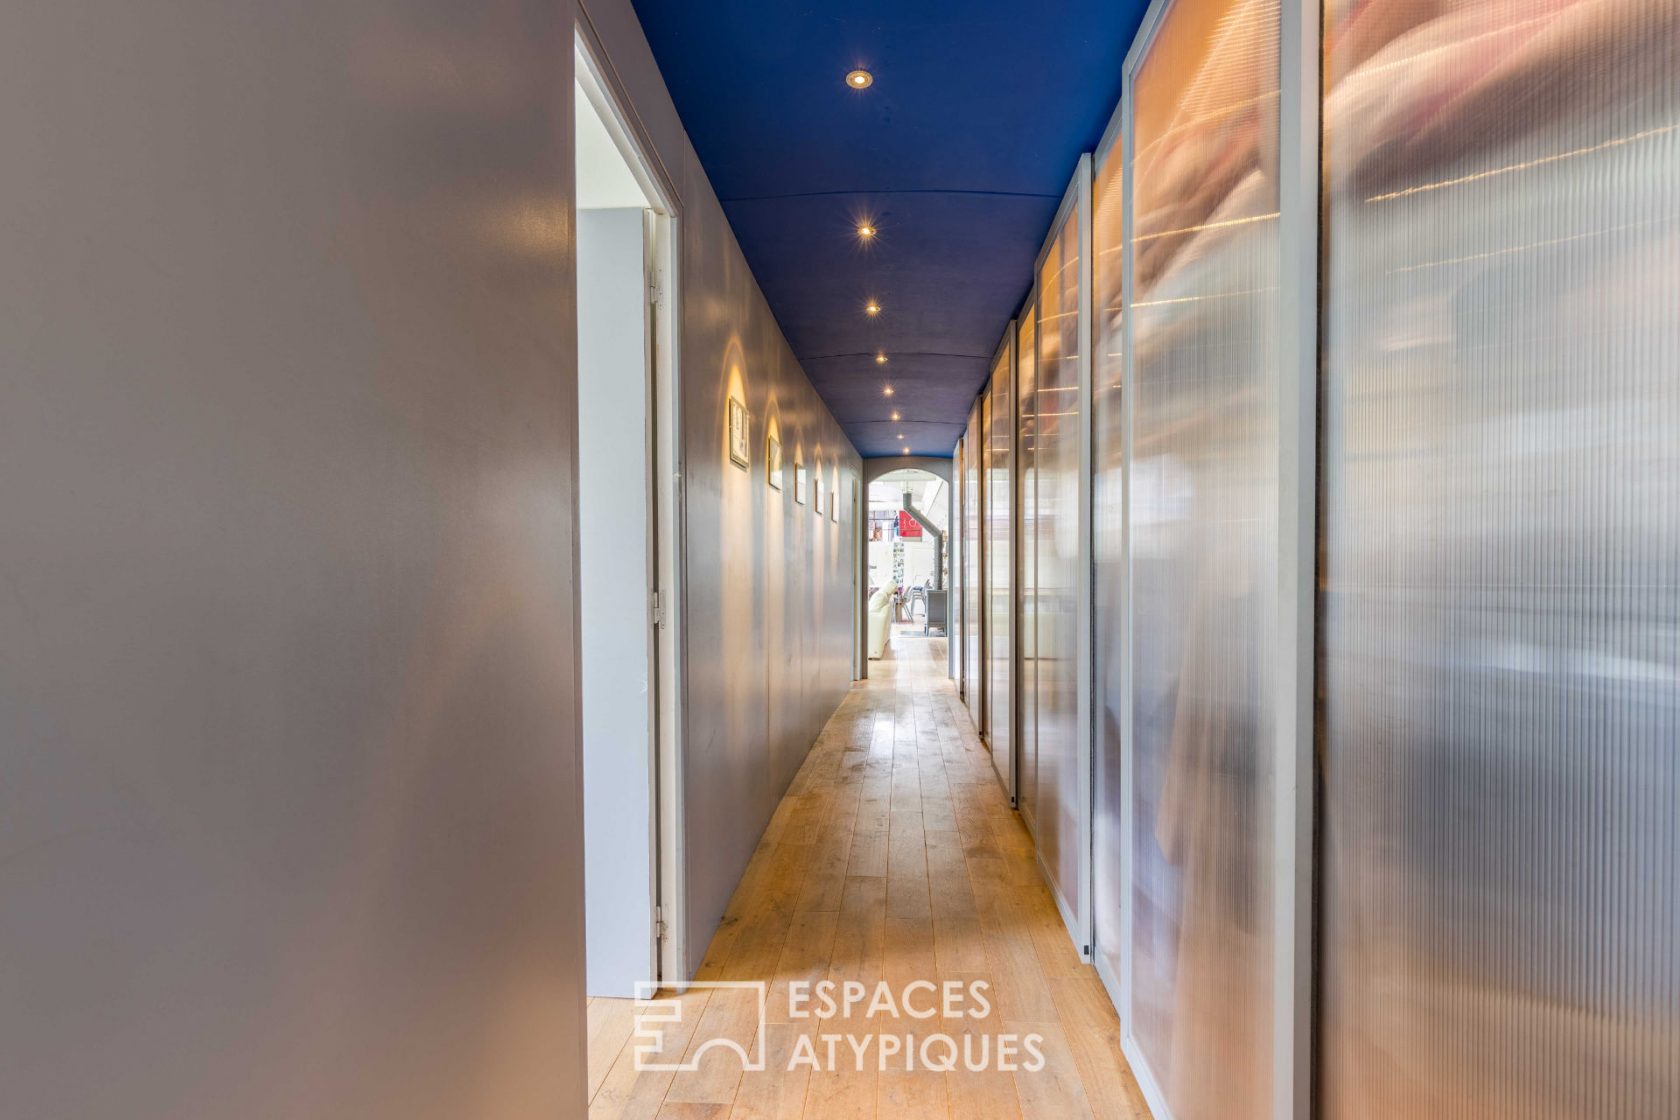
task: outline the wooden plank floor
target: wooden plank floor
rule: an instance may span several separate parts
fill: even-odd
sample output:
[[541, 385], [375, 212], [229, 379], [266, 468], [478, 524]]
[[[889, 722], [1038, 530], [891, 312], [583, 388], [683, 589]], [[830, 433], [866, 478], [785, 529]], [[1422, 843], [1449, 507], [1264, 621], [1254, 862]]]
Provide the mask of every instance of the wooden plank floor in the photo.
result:
[[[742, 1073], [738, 1058], [713, 1047], [692, 1072], [637, 1072], [631, 1042], [634, 1025], [630, 1001], [595, 999], [589, 1003], [590, 1120], [861, 1120], [1097, 1117], [1147, 1117], [1149, 1113], [1119, 1047], [1119, 1024], [1094, 969], [1080, 962], [1035, 866], [1030, 838], [1006, 800], [952, 682], [945, 678], [946, 642], [899, 632], [885, 661], [871, 662], [871, 678], [853, 689], [822, 733], [763, 836], [699, 969], [699, 980], [763, 980], [770, 984], [765, 1071]], [[911, 982], [986, 981], [991, 1012], [985, 1019], [882, 1020], [857, 1014], [841, 1023], [791, 1015], [786, 995], [790, 980], [886, 982], [895, 997]], [[936, 1071], [877, 1060], [881, 1035], [1037, 1036], [1043, 1069]], [[684, 993], [682, 1022], [667, 1028], [666, 1053], [686, 1054], [702, 1039], [723, 1036], [748, 1042], [756, 1029], [756, 998], [725, 989]], [[788, 1062], [801, 1038], [828, 1032], [874, 1036], [862, 1070], [842, 1041], [834, 1067]]]

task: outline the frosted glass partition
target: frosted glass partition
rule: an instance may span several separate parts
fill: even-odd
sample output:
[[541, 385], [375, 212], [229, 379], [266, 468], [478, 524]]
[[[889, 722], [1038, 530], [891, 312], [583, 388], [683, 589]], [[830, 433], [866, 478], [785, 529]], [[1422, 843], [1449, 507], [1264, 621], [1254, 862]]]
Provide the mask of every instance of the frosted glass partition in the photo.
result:
[[1018, 546], [1017, 684], [1016, 801], [1029, 831], [1036, 834], [1035, 806], [1037, 749], [1036, 742], [1036, 530], [1035, 418], [1036, 406], [1036, 306], [1030, 303], [1019, 316], [1016, 338], [1017, 473], [1018, 496], [1017, 538]]
[[980, 407], [977, 401], [970, 413], [964, 443], [968, 451], [963, 464], [962, 527], [964, 563], [963, 580], [964, 617], [962, 637], [967, 688], [965, 702], [977, 729], [984, 727], [985, 682], [982, 655], [982, 630], [981, 619], [983, 596], [981, 533], [982, 524]]
[[1380, 22], [1347, 0], [1326, 6], [1321, 681], [1323, 697], [1322, 1099], [1325, 1117], [1650, 1120], [1680, 1116], [1680, 476], [1680, 4], [1464, 0], [1451, 4], [1397, 3]]
[[1143, 1071], [1178, 1120], [1237, 1120], [1271, 1115], [1271, 646], [1277, 583], [1278, 200], [1277, 195], [1278, 0], [1176, 0], [1166, 11], [1131, 80], [1134, 166], [1130, 226], [1135, 284], [1130, 310], [1132, 445], [1129, 520], [1132, 565], [1133, 699], [1131, 1034]]
[[987, 392], [991, 422], [986, 454], [987, 566], [988, 739], [993, 765], [1008, 796], [1015, 797], [1015, 751], [1012, 704], [1015, 693], [1012, 666], [1014, 656], [1012, 558], [1013, 508], [1013, 416], [1012, 339], [1007, 336], [993, 364]]
[[1081, 416], [1079, 386], [1081, 348], [1079, 222], [1071, 212], [1052, 242], [1038, 276], [1038, 369], [1034, 415], [1035, 451], [1036, 761], [1034, 818], [1039, 855], [1069, 915], [1084, 911], [1082, 838], [1087, 815], [1082, 796], [1078, 710], [1078, 626], [1077, 611]]
[[1122, 293], [1123, 233], [1122, 153], [1117, 139], [1098, 167], [1093, 188], [1092, 216], [1094, 341], [1092, 400], [1093, 418], [1093, 670], [1095, 681], [1095, 751], [1093, 814], [1093, 913], [1097, 953], [1108, 978], [1119, 981], [1125, 932], [1121, 922], [1124, 885], [1122, 859], [1122, 748], [1125, 579], [1123, 486], [1124, 482]]

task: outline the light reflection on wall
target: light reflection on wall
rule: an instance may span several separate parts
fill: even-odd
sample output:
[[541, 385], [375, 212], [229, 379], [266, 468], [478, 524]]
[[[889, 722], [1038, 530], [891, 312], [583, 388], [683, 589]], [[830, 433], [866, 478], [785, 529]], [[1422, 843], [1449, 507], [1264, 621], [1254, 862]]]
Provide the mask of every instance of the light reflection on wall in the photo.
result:
[[[718, 420], [714, 453], [721, 482], [718, 512], [721, 541], [752, 541], [760, 538], [763, 505], [753, 500], [753, 469], [741, 470], [730, 457], [728, 426], [728, 401], [737, 399], [748, 407], [749, 449], [752, 445], [752, 409], [748, 386], [745, 353], [739, 338], [731, 336], [726, 346], [720, 370], [718, 403], [713, 414]], [[718, 583], [723, 620], [720, 655], [726, 665], [749, 664], [768, 591], [759, 587], [752, 548], [725, 549], [722, 555], [723, 577]], [[729, 734], [721, 749], [730, 756], [745, 750], [747, 744], [767, 738], [769, 729], [751, 726], [769, 715], [751, 694], [731, 692], [724, 721]], [[742, 755], [736, 762], [744, 767], [746, 760]]]
[[[763, 491], [760, 538], [762, 542], [761, 556], [770, 561], [763, 565], [761, 589], [753, 589], [762, 606], [762, 624], [764, 634], [784, 636], [796, 632], [799, 604], [791, 601], [786, 563], [779, 561], [787, 555], [789, 542], [787, 509], [792, 505], [786, 489], [778, 490], [769, 487], [766, 466], [755, 461], [747, 473], [752, 480], [747, 492]], [[768, 727], [773, 742], [786, 721], [792, 706], [767, 681], [764, 690]], [[773, 391], [765, 407], [764, 437], [783, 438], [780, 409]], [[749, 608], [740, 603], [738, 590], [725, 589], [731, 599], [726, 618], [748, 617], [734, 612]], [[768, 454], [764, 441], [755, 435], [749, 443], [755, 454]], [[784, 445], [784, 462], [788, 461], [788, 452]], [[725, 540], [743, 540], [726, 536]]]

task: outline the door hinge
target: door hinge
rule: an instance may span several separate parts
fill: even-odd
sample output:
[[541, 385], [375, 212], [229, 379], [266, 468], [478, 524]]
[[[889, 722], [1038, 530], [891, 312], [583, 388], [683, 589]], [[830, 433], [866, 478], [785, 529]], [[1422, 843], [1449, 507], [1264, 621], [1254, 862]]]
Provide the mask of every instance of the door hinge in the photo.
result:
[[661, 940], [665, 939], [667, 932], [667, 927], [662, 912], [662, 907], [655, 906], [655, 926], [656, 938]]
[[649, 278], [650, 301], [653, 306], [658, 307], [663, 306], [664, 296], [663, 274], [662, 270], [654, 269]]
[[653, 626], [662, 628], [665, 624], [665, 613], [662, 596], [659, 591], [652, 591], [651, 596], [651, 607]]

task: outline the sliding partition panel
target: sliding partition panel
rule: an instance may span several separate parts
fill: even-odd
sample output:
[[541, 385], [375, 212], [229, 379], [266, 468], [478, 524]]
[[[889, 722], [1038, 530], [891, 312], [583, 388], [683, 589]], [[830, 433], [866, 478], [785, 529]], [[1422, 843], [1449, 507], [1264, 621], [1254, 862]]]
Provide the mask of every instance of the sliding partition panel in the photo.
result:
[[964, 630], [966, 587], [965, 568], [967, 551], [961, 522], [965, 490], [964, 465], [967, 437], [959, 437], [953, 452], [950, 521], [947, 538], [949, 543], [947, 592], [949, 605], [946, 630], [951, 654], [952, 667], [959, 695], [966, 700], [967, 690], [966, 660], [964, 654]]
[[993, 765], [1011, 802], [1016, 797], [1014, 724], [1012, 704], [1015, 693], [1013, 666], [1014, 649], [1013, 618], [1013, 472], [1014, 421], [1013, 398], [1013, 321], [995, 357], [987, 393], [991, 419], [985, 488], [987, 508], [987, 581], [988, 739]]
[[994, 422], [989, 382], [982, 390], [976, 406], [980, 417], [980, 518], [979, 531], [981, 562], [979, 594], [980, 656], [980, 670], [985, 679], [981, 732], [989, 751], [992, 732], [993, 681], [991, 660], [993, 647], [991, 586], [994, 552], [994, 547], [990, 538], [992, 516], [990, 487], [993, 452]]
[[1167, 7], [1131, 74], [1131, 299], [1128, 316], [1132, 453], [1127, 527], [1131, 560], [1132, 697], [1130, 1042], [1143, 1081], [1176, 1120], [1234, 1120], [1272, 1115], [1273, 630], [1277, 621], [1278, 491], [1278, 0], [1178, 0]]
[[1038, 367], [1034, 416], [1035, 440], [1036, 769], [1034, 818], [1039, 856], [1076, 938], [1082, 946], [1082, 916], [1087, 914], [1089, 746], [1082, 738], [1079, 708], [1080, 638], [1081, 428], [1088, 420], [1080, 402], [1082, 353], [1080, 209], [1072, 204], [1054, 234], [1038, 272]]
[[1651, 1120], [1680, 1116], [1680, 454], [1680, 4], [1666, 2], [1544, 4], [1486, 0], [1398, 7], [1403, 17], [1368, 28], [1364, 7], [1340, 0], [1326, 6], [1322, 679], [1323, 698], [1322, 1100], [1325, 1117]]
[[1016, 540], [1017, 544], [1017, 641], [1016, 802], [1028, 830], [1036, 836], [1035, 810], [1037, 761], [1036, 713], [1036, 511], [1035, 431], [1037, 354], [1036, 347], [1036, 304], [1030, 301], [1019, 316], [1016, 337], [1017, 480], [1018, 491]]
[[981, 461], [983, 457], [980, 408], [978, 400], [971, 410], [964, 442], [966, 453], [963, 466], [962, 522], [960, 530], [963, 538], [963, 625], [962, 640], [967, 687], [965, 702], [977, 730], [984, 730], [986, 686], [983, 659], [983, 628], [981, 624], [983, 588]]
[[1123, 230], [1122, 157], [1117, 133], [1110, 148], [1100, 155], [1093, 190], [1093, 272], [1094, 348], [1092, 374], [1093, 442], [1093, 666], [1095, 685], [1095, 751], [1093, 817], [1093, 908], [1096, 959], [1108, 983], [1118, 985], [1121, 974], [1125, 933], [1122, 916], [1125, 877], [1122, 858], [1124, 698], [1123, 677], [1127, 646], [1124, 488], [1122, 297]]
[[992, 631], [991, 588], [994, 549], [991, 539], [991, 477], [993, 454], [994, 422], [989, 381], [982, 389], [976, 405], [980, 419], [980, 447], [979, 530], [981, 565], [979, 605], [981, 634], [980, 652], [982, 673], [986, 680], [985, 715], [983, 731], [988, 740], [991, 734], [992, 690], [991, 667]]

